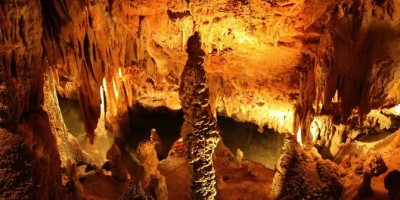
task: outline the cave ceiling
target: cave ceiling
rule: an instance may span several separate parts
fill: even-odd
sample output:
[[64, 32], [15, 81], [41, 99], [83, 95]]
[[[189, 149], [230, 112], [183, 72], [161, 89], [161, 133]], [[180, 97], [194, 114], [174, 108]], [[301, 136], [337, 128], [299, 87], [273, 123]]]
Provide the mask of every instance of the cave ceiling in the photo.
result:
[[[143, 0], [133, 1], [115, 0], [69, 1], [55, 0], [32, 3], [18, 2], [19, 13], [8, 12], [5, 8], [13, 3], [3, 4], [2, 21], [3, 33], [12, 32], [9, 24], [19, 21], [19, 26], [37, 30], [22, 34], [22, 41], [19, 45], [31, 47], [23, 50], [42, 56], [53, 69], [58, 81], [57, 89], [61, 96], [79, 100], [88, 132], [93, 132], [97, 125], [101, 102], [100, 87], [104, 88], [107, 109], [116, 116], [122, 105], [130, 105], [137, 102], [149, 107], [166, 106], [173, 110], [180, 109], [178, 93], [180, 75], [187, 59], [186, 46], [187, 39], [197, 31], [201, 34], [202, 48], [206, 53], [205, 64], [210, 90], [211, 107], [221, 114], [243, 121], [253, 122], [262, 127], [266, 125], [281, 132], [295, 132], [304, 122], [306, 116], [324, 114], [336, 115], [344, 122], [357, 109], [363, 116], [373, 109], [395, 106], [400, 103], [399, 42], [399, 3], [395, 1], [353, 0], [340, 1], [336, 0], [217, 0], [211, 1], [191, 0], [179, 1]], [[40, 3], [41, 16], [36, 13], [36, 20], [31, 20], [27, 11]], [[38, 42], [39, 35], [42, 48], [37, 48], [29, 42]], [[337, 95], [341, 105], [331, 102]], [[13, 43], [3, 42], [18, 52]], [[8, 41], [4, 34], [1, 41]]]

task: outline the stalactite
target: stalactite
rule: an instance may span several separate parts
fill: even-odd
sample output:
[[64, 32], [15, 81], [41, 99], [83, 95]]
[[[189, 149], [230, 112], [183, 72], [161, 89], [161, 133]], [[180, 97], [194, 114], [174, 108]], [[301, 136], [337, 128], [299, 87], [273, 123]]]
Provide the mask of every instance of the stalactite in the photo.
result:
[[179, 95], [184, 115], [185, 122], [182, 128], [182, 135], [185, 141], [186, 149], [186, 155], [188, 160], [191, 165], [192, 173], [190, 199], [212, 199], [216, 196], [215, 181], [215, 173], [212, 160], [212, 155], [219, 140], [219, 133], [215, 118], [213, 117], [209, 103], [209, 90], [206, 81], [206, 76], [204, 68], [204, 61], [205, 53], [201, 48], [201, 43], [199, 33], [197, 32], [188, 39], [187, 47], [188, 59], [181, 76], [181, 81]]

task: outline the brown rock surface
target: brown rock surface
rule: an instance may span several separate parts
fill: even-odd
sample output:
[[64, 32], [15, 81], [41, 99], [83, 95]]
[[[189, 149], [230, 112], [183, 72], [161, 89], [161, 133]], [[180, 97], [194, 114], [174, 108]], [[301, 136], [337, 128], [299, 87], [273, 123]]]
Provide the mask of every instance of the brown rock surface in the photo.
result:
[[155, 148], [155, 143], [148, 140], [140, 141], [137, 151], [137, 155], [143, 167], [143, 173], [140, 178], [140, 182], [149, 197], [161, 200], [168, 200], [168, 193], [166, 184], [164, 176], [160, 174], [160, 172], [157, 167], [159, 162]]
[[57, 150], [56, 141], [51, 129], [48, 115], [40, 107], [43, 102], [43, 81], [44, 69], [49, 66], [45, 60], [42, 45], [42, 37], [43, 33], [42, 22], [43, 18], [40, 0], [31, 1], [0, 1], [0, 124], [1, 128], [0, 141], [0, 198], [11, 199], [58, 199], [62, 197], [61, 172], [61, 167], [60, 157]]
[[53, 76], [53, 72], [49, 69], [45, 72], [44, 95], [44, 110], [48, 113], [50, 122], [51, 130], [55, 137], [56, 138], [58, 150], [62, 164], [65, 168], [67, 160], [71, 160], [72, 163], [93, 163], [93, 158], [88, 154], [82, 150], [78, 142], [75, 137], [71, 135], [66, 126], [64, 122], [63, 117], [61, 113], [57, 95], [55, 85], [56, 84]]
[[[11, 146], [5, 142], [0, 147], [4, 168], [14, 168], [15, 163], [26, 162], [19, 171], [28, 177], [32, 177], [32, 183], [25, 183], [27, 192], [39, 182], [44, 189], [54, 183], [51, 195], [46, 188], [37, 196], [44, 199], [59, 195], [58, 181], [59, 171], [53, 164], [59, 163], [54, 139], [51, 133], [58, 130], [51, 121], [60, 117], [47, 110], [49, 117], [41, 111], [44, 100], [44, 73], [50, 66], [56, 78], [60, 95], [79, 100], [87, 131], [92, 143], [100, 114], [100, 103], [106, 106], [106, 119], [112, 119], [124, 115], [129, 106], [137, 102], [149, 107], [166, 106], [172, 109], [180, 109], [179, 98], [179, 84], [187, 55], [185, 46], [188, 38], [196, 32], [200, 33], [202, 40], [200, 46], [204, 51], [204, 76], [208, 77], [210, 112], [258, 124], [261, 130], [264, 124], [280, 132], [294, 133], [299, 130], [300, 138], [306, 146], [316, 143], [324, 156], [334, 157], [342, 151], [344, 142], [352, 142], [366, 133], [379, 133], [392, 132], [399, 127], [400, 84], [399, 49], [400, 3], [395, 0], [298, 0], [219, 0], [207, 1], [197, 0], [175, 1], [148, 0], [128, 1], [124, 0], [72, 1], [63, 0], [53, 1], [40, 0], [20, 1], [2, 0], [0, 4], [0, 127], [6, 131], [1, 134], [0, 141], [8, 141], [14, 144], [36, 141], [38, 149], [25, 149], [19, 146]], [[7, 188], [20, 188], [19, 178], [9, 177]], [[27, 169], [29, 163], [37, 164], [43, 172], [33, 173]], [[80, 160], [81, 152], [70, 149], [75, 159]], [[7, 195], [26, 195], [22, 190], [15, 189], [16, 193]], [[100, 86], [104, 89], [105, 98], [101, 101]], [[64, 150], [59, 146], [61, 158], [65, 162]], [[65, 134], [59, 141], [70, 141]], [[41, 162], [32, 160], [35, 154]], [[41, 146], [46, 146], [42, 152]], [[6, 176], [2, 170], [0, 174]]]
[[273, 187], [273, 194], [275, 199], [298, 199], [302, 198], [309, 199], [341, 199], [343, 188], [342, 184], [339, 181], [339, 172], [337, 166], [329, 160], [323, 160], [315, 153], [301, 148], [292, 136], [288, 135], [286, 138], [281, 157], [277, 165], [277, 171], [274, 178]]
[[60, 166], [61, 166], [60, 158], [58, 153], [55, 138], [51, 131], [47, 114], [43, 111], [37, 111], [23, 116], [16, 132], [11, 132], [5, 129], [1, 129], [0, 134], [1, 138], [0, 149], [0, 198], [11, 199], [57, 199], [62, 197], [61, 172]]
[[215, 174], [212, 157], [219, 140], [219, 131], [216, 120], [212, 114], [211, 108], [209, 102], [209, 89], [206, 80], [207, 80], [204, 68], [204, 61], [205, 53], [201, 48], [201, 39], [199, 33], [195, 31], [194, 35], [190, 36], [187, 43], [187, 47], [188, 59], [181, 76], [181, 81], [179, 91], [179, 95], [185, 120], [181, 130], [181, 135], [185, 143], [185, 150], [187, 159], [191, 167], [191, 187], [189, 199], [214, 199], [216, 195], [215, 182]]

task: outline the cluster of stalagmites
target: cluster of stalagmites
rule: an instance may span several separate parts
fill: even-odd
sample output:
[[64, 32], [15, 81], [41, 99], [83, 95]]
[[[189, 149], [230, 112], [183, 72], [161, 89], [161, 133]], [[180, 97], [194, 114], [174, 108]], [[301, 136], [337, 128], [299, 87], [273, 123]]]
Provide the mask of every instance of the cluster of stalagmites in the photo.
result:
[[[159, 200], [168, 200], [168, 193], [166, 185], [164, 176], [160, 174], [159, 170], [157, 168], [159, 161], [157, 157], [157, 153], [155, 149], [155, 144], [148, 140], [142, 140], [137, 149], [137, 157], [140, 162], [137, 167], [137, 172], [131, 175], [133, 176], [131, 180], [127, 182], [127, 186], [124, 192], [119, 199], [124, 200], [133, 199], [144, 200], [156, 199]], [[113, 144], [110, 148], [107, 153], [107, 158], [110, 162], [111, 174], [113, 178], [119, 181], [127, 181], [127, 170], [121, 164], [121, 152], [117, 144]]]
[[273, 194], [275, 199], [340, 199], [342, 194], [343, 188], [339, 180], [339, 171], [336, 165], [330, 161], [321, 159], [318, 153], [314, 153], [313, 151], [307, 151], [303, 148], [301, 148], [293, 136], [287, 135], [285, 139], [284, 145], [281, 157], [277, 165], [277, 171], [274, 178], [273, 185]]
[[204, 61], [205, 53], [201, 48], [200, 35], [196, 33], [188, 39], [187, 50], [189, 57], [181, 76], [181, 82], [179, 94], [185, 121], [181, 131], [185, 141], [186, 152], [187, 158], [192, 168], [192, 177], [190, 199], [212, 199], [216, 196], [215, 181], [215, 172], [213, 168], [212, 155], [216, 147], [219, 140], [219, 134], [215, 118], [213, 117], [209, 103], [209, 90], [206, 81], [206, 76], [204, 68]]

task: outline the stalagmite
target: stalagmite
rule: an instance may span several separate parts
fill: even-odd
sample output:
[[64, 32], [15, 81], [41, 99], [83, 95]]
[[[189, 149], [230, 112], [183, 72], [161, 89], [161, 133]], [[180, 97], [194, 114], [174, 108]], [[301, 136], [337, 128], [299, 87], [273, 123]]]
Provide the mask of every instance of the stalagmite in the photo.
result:
[[201, 48], [200, 34], [197, 32], [188, 39], [187, 47], [188, 59], [181, 76], [181, 82], [179, 92], [180, 99], [185, 121], [180, 134], [184, 137], [186, 152], [186, 156], [191, 166], [192, 172], [190, 199], [212, 199], [216, 196], [215, 181], [215, 174], [213, 166], [212, 155], [219, 140], [219, 134], [215, 118], [213, 117], [209, 103], [209, 90], [206, 81], [206, 76], [204, 68], [204, 61], [205, 53]]
[[143, 168], [143, 174], [141, 174], [140, 179], [141, 184], [148, 196], [158, 200], [168, 200], [168, 193], [166, 185], [164, 176], [160, 174], [159, 170], [157, 168], [159, 161], [157, 157], [157, 153], [155, 149], [155, 144], [148, 140], [142, 140], [139, 145], [136, 152], [137, 156], [140, 161]]
[[[0, 199], [71, 199], [66, 191], [67, 173], [74, 184], [82, 180], [83, 195], [78, 184], [68, 186], [75, 199], [117, 199], [123, 194], [122, 199], [318, 199], [354, 199], [358, 196], [374, 199], [399, 199], [400, 119], [400, 0], [185, 0], [77, 0], [0, 0]], [[66, 164], [68, 159], [76, 164], [76, 168]], [[381, 156], [367, 160], [372, 153]], [[85, 151], [94, 159], [90, 163]], [[284, 134], [291, 134], [284, 142]], [[389, 194], [383, 188], [384, 182]], [[387, 170], [383, 166], [384, 159]]]
[[339, 181], [339, 175], [337, 166], [332, 161], [321, 159], [317, 154], [312, 151], [307, 151], [299, 146], [294, 136], [288, 134], [285, 139], [281, 157], [278, 162], [276, 167], [277, 169], [273, 182], [273, 191], [274, 199], [303, 199], [340, 199], [343, 191], [343, 187]]
[[71, 163], [71, 160], [67, 160], [66, 163], [66, 169], [68, 177], [68, 181], [67, 188], [69, 190], [71, 197], [75, 200], [84, 200], [84, 194], [83, 187], [78, 178], [77, 173], [77, 168], [76, 163]]
[[358, 191], [358, 195], [359, 199], [366, 199], [370, 196], [372, 195], [373, 191], [371, 187], [371, 180], [373, 177], [377, 177], [386, 172], [387, 171], [387, 167], [384, 161], [380, 155], [371, 155], [364, 164], [363, 168], [364, 178], [363, 176], [363, 181]]
[[116, 180], [120, 181], [124, 181], [127, 180], [127, 173], [126, 169], [122, 166], [121, 161], [121, 156], [122, 158], [121, 152], [118, 146], [114, 143], [107, 152], [107, 159], [110, 160], [111, 164], [111, 171], [112, 177]]

